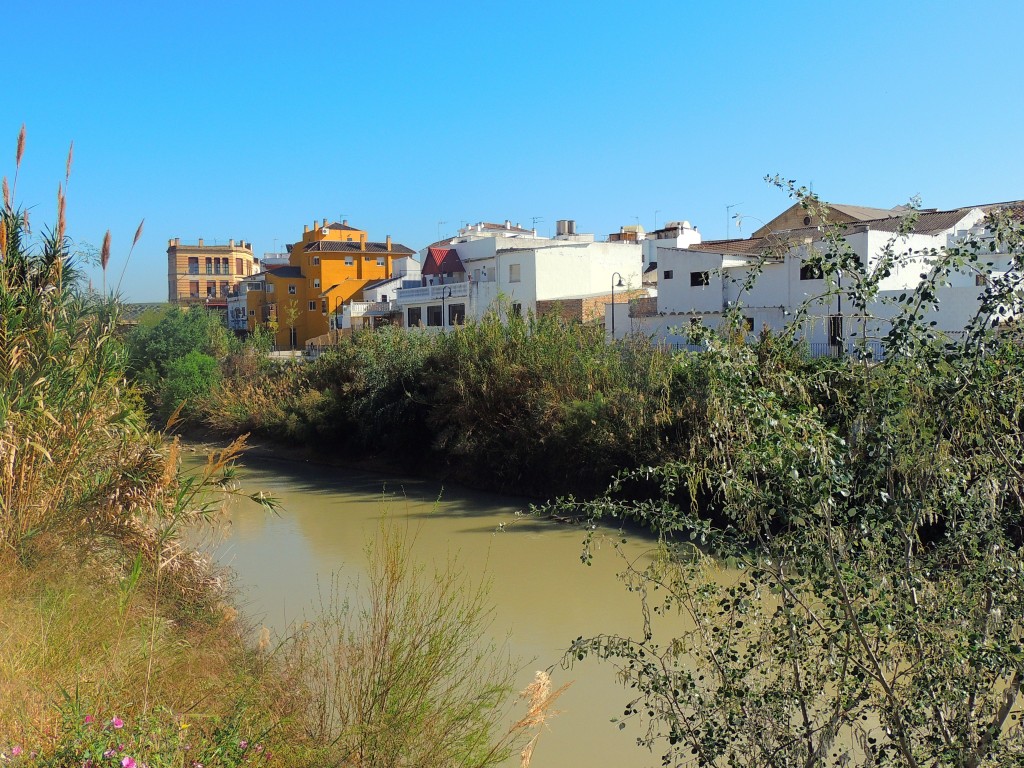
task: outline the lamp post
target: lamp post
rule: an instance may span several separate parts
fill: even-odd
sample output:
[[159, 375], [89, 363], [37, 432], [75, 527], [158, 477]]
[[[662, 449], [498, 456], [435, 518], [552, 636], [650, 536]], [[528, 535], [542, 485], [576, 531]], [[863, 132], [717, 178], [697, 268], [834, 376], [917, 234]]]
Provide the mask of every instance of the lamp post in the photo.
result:
[[[620, 273], [614, 272], [612, 276], [611, 307], [611, 330], [612, 340], [614, 343], [615, 337], [615, 291], [616, 287], [621, 288], [625, 287]], [[616, 278], [618, 279], [616, 283]]]

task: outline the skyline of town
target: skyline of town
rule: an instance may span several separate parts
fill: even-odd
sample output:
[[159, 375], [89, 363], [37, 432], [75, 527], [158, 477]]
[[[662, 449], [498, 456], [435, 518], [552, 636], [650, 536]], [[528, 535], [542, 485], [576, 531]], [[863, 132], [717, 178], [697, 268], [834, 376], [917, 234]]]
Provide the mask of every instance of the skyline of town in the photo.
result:
[[550, 236], [558, 219], [572, 219], [600, 237], [626, 226], [688, 219], [709, 239], [748, 235], [791, 202], [763, 178], [777, 173], [811, 187], [827, 201], [889, 209], [919, 194], [923, 207], [946, 209], [1021, 197], [1015, 182], [1024, 172], [1024, 159], [1010, 147], [996, 158], [992, 138], [1018, 121], [1024, 106], [999, 94], [1014, 92], [1016, 71], [1008, 57], [1024, 8], [1001, 3], [977, 4], [967, 13], [956, 3], [858, 5], [857, 13], [821, 4], [648, 4], [627, 12], [615, 3], [518, 4], [513, 11], [470, 4], [350, 6], [313, 2], [292, 8], [254, 2], [244, 12], [186, 2], [167, 8], [45, 1], [10, 8], [9, 56], [26, 71], [18, 97], [0, 108], [0, 174], [13, 175], [13, 143], [23, 122], [29, 135], [17, 195], [39, 223], [53, 222], [53, 189], [63, 177], [68, 143], [75, 141], [75, 159], [68, 196], [68, 232], [80, 243], [97, 247], [109, 227], [119, 272], [140, 219], [146, 229], [121, 288], [129, 300], [155, 300], [166, 294], [162, 269], [167, 239], [252, 242], [255, 253], [281, 251], [308, 217], [344, 220], [417, 249], [476, 221], [514, 221]]

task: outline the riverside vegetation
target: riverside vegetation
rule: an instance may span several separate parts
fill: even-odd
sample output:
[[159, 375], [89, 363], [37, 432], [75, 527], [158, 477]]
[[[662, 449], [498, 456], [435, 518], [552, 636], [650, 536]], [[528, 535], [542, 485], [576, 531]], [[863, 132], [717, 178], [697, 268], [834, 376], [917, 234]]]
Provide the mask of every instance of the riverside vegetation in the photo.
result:
[[[258, 766], [489, 766], [521, 750], [526, 764], [557, 693], [543, 674], [527, 689], [524, 716], [511, 719], [513, 667], [504, 652], [488, 641], [490, 617], [486, 586], [468, 578], [454, 562], [426, 570], [412, 559], [413, 542], [405, 529], [386, 524], [369, 547], [372, 565], [366, 597], [351, 608], [335, 593], [291, 636], [276, 639], [247, 625], [230, 604], [229, 577], [185, 543], [198, 527], [216, 525], [226, 500], [275, 506], [260, 493], [242, 499], [232, 483], [232, 465], [243, 445], [237, 440], [192, 473], [181, 471], [179, 443], [148, 426], [144, 392], [127, 378], [131, 359], [120, 335], [118, 302], [83, 290], [77, 268], [81, 257], [65, 231], [65, 196], [73, 165], [70, 152], [53, 228], [33, 232], [27, 212], [15, 203], [25, 144], [24, 127], [18, 139], [13, 184], [4, 177], [0, 227], [0, 764], [13, 766], [178, 768]], [[210, 384], [204, 349], [185, 352], [177, 362], [138, 372], [140, 382], [180, 378], [168, 397], [190, 397]], [[111, 246], [109, 234], [99, 255], [105, 286]], [[199, 313], [187, 313], [184, 324], [203, 320]]]
[[[637, 594], [647, 631], [640, 637], [578, 637], [566, 663], [592, 656], [612, 661], [637, 695], [622, 715], [647, 723], [641, 746], [660, 751], [665, 765], [740, 766], [999, 766], [1024, 764], [1021, 685], [1024, 678], [1024, 433], [1024, 355], [1020, 328], [1005, 321], [1021, 306], [1024, 228], [1013, 210], [989, 217], [987, 234], [928, 255], [919, 287], [894, 300], [881, 358], [810, 359], [795, 338], [811, 307], [839, 295], [862, 317], [874, 306], [881, 281], [906, 258], [899, 239], [915, 222], [910, 210], [887, 248], [868, 264], [861, 263], [837, 226], [824, 226], [822, 251], [813, 256], [826, 290], [797, 314], [789, 331], [743, 340], [741, 301], [719, 330], [694, 332], [707, 351], [667, 353], [642, 340], [606, 345], [596, 330], [546, 319], [489, 317], [439, 336], [391, 329], [357, 335], [312, 364], [274, 366], [248, 348], [228, 354], [193, 418], [228, 435], [249, 430], [283, 442], [304, 442], [361, 455], [368, 449], [499, 487], [560, 496], [542, 509], [585, 521], [638, 521], [659, 535], [658, 555], [648, 569], [626, 568], [625, 585]], [[954, 270], [980, 276], [982, 298], [976, 316], [955, 339], [937, 332], [927, 318]], [[694, 628], [682, 634], [661, 638], [653, 614], [684, 614]], [[827, 207], [803, 189], [775, 181], [827, 221]], [[1010, 256], [1012, 271], [996, 273], [990, 254], [996, 251]]]

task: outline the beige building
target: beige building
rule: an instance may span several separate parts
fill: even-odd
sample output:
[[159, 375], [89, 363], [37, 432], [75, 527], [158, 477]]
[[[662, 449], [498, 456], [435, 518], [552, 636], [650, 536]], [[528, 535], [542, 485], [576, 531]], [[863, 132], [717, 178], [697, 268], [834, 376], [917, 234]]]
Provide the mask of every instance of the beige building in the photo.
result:
[[258, 271], [258, 264], [254, 258], [251, 243], [244, 241], [229, 240], [227, 245], [206, 245], [200, 238], [197, 245], [182, 244], [179, 237], [169, 240], [168, 253], [168, 301], [182, 305], [201, 304], [212, 307], [224, 308], [229, 294], [235, 290], [239, 282]]

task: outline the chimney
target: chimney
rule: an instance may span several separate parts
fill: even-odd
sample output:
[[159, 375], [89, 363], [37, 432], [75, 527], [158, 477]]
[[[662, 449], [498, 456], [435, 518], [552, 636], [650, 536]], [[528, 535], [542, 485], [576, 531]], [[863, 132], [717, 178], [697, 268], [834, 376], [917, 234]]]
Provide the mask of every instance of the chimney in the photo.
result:
[[204, 244], [204, 242], [203, 238], [199, 238], [198, 241], [198, 247], [202, 248]]
[[507, 229], [511, 229], [511, 221], [509, 220], [505, 220], [505, 228]]
[[325, 228], [328, 226], [328, 219], [324, 217], [322, 226]]
[[309, 231], [309, 226], [306, 224], [304, 224], [304, 234], [307, 234]]
[[365, 239], [360, 239], [360, 250], [365, 252], [366, 248], [366, 243]]
[[392, 249], [392, 240], [390, 235], [386, 235], [386, 249], [389, 253]]
[[348, 224], [347, 218], [346, 220], [343, 220], [342, 223], [343, 226], [347, 226]]
[[229, 239], [229, 247], [233, 248], [235, 246], [235, 242], [234, 239]]
[[175, 244], [175, 242], [173, 238], [172, 238], [170, 239], [169, 240], [169, 248], [174, 246]]

